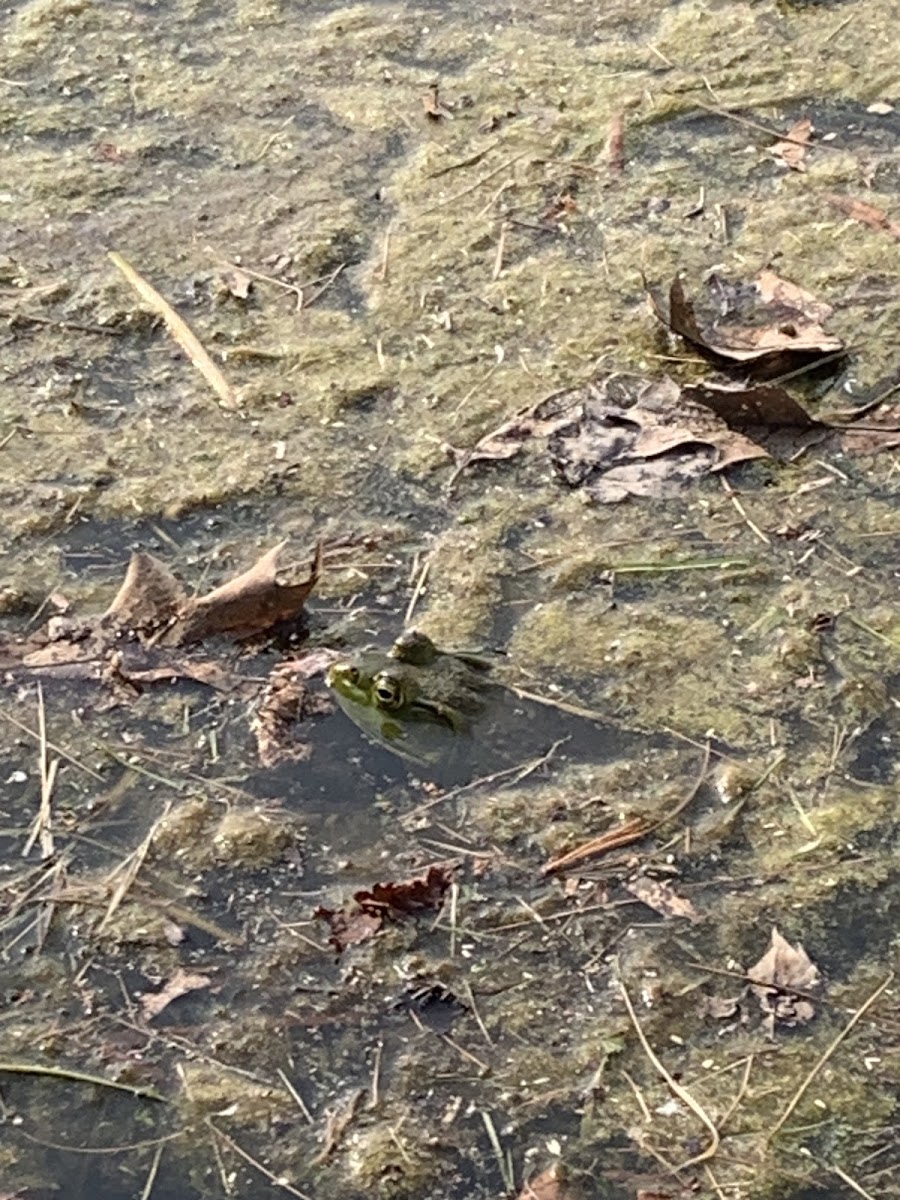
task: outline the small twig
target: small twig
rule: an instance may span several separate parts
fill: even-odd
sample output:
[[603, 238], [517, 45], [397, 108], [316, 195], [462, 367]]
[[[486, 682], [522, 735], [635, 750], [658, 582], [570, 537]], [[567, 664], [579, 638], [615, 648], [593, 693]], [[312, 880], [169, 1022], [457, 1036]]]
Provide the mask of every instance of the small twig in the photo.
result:
[[855, 1192], [866, 1200], [876, 1200], [873, 1196], [837, 1165], [832, 1164], [827, 1167]]
[[140, 1200], [150, 1200], [150, 1198], [158, 1172], [164, 1147], [164, 1143], [160, 1143], [157, 1147], [143, 1188], [141, 1194]]
[[206, 1124], [216, 1138], [220, 1139], [224, 1144], [267, 1179], [272, 1185], [285, 1191], [300, 1200], [310, 1200], [309, 1196], [295, 1188], [282, 1177], [275, 1174], [245, 1150], [235, 1141], [227, 1135], [213, 1123], [211, 1119], [207, 1118]]
[[314, 1125], [314, 1119], [308, 1107], [299, 1093], [287, 1076], [283, 1069], [279, 1067], [277, 1073], [281, 1079], [283, 1084], [294, 1100], [309, 1125]]
[[[61, 757], [94, 779], [103, 782], [103, 776], [85, 765], [72, 755], [53, 742], [47, 741], [48, 748]], [[40, 733], [33, 730], [4, 709], [0, 708], [0, 716], [34, 739], [40, 741]]]
[[468, 187], [450, 196], [445, 198], [418, 214], [422, 216], [428, 215], [467, 196], [481, 187], [499, 174], [518, 162], [530, 152], [525, 150], [500, 165], [485, 175], [481, 177]]
[[504, 255], [508, 225], [506, 221], [501, 221], [495, 256], [491, 276], [492, 281], [497, 281], [502, 273]]
[[503, 1182], [508, 1192], [512, 1193], [515, 1189], [515, 1179], [509, 1154], [504, 1152], [491, 1116], [486, 1110], [481, 1110], [481, 1116], [498, 1164]]
[[380, 1075], [384, 1044], [383, 1040], [379, 1039], [376, 1044], [373, 1062], [372, 1077], [369, 1102], [367, 1107], [371, 1110], [377, 1110], [380, 1102]]
[[298, 306], [298, 310], [303, 310], [312, 306], [333, 284], [336, 279], [346, 268], [347, 263], [341, 263], [327, 276], [321, 286], [308, 297], [304, 297], [300, 302]]
[[702, 1151], [674, 1169], [676, 1173], [714, 1157], [718, 1150], [720, 1142], [720, 1135], [714, 1123], [703, 1108], [686, 1089], [674, 1079], [654, 1052], [644, 1033], [623, 980], [617, 969], [617, 976], [620, 989], [628, 1014], [646, 1056], [653, 1067], [666, 1083], [670, 1089], [698, 1118], [710, 1133], [710, 1144]]
[[233, 389], [187, 323], [152, 285], [119, 253], [110, 250], [108, 257], [140, 297], [164, 322], [171, 335], [219, 398], [222, 405], [227, 408], [235, 408], [237, 403]]
[[391, 240], [393, 225], [389, 223], [385, 231], [379, 275], [380, 282], [387, 282], [389, 274], [389, 264]]
[[709, 765], [711, 746], [707, 741], [704, 750], [704, 757], [698, 777], [688, 794], [670, 811], [655, 821], [643, 816], [637, 816], [558, 857], [547, 862], [541, 869], [541, 874], [545, 876], [581, 863], [611, 849], [627, 846], [645, 837], [675, 820], [697, 795], [705, 780]]
[[123, 336], [125, 331], [121, 328], [94, 325], [68, 320], [51, 318], [40, 315], [27, 313], [14, 309], [0, 308], [0, 317], [4, 317], [14, 320], [20, 320], [37, 325], [97, 335], [118, 337]]
[[770, 1142], [776, 1136], [795, 1109], [818, 1074], [841, 1044], [864, 1015], [877, 1001], [881, 995], [894, 979], [894, 973], [892, 970], [864, 1003], [853, 1015], [848, 1022], [826, 1049], [800, 1085], [780, 1116], [766, 1136], [766, 1142]]
[[36, 840], [40, 839], [41, 857], [45, 860], [54, 855], [54, 845], [52, 826], [51, 795], [60, 761], [58, 758], [49, 761], [46, 731], [46, 715], [42, 688], [39, 682], [37, 688], [39, 755], [39, 769], [41, 785], [41, 793], [39, 809], [22, 853], [23, 858], [28, 856]]
[[128, 890], [134, 883], [149, 852], [160, 825], [166, 818], [171, 808], [171, 801], [169, 801], [161, 814], [153, 824], [141, 844], [116, 867], [109, 877], [110, 881], [121, 872], [120, 878], [112, 892], [105, 913], [95, 931], [96, 936], [104, 930], [122, 902]]
[[728, 481], [724, 476], [720, 476], [720, 481], [724, 491], [728, 496], [736, 510], [753, 534], [766, 545], [771, 545], [771, 540], [767, 534], [749, 517], [740, 500]]
[[476, 1004], [473, 990], [468, 980], [464, 981], [464, 987], [469, 1007], [476, 1022], [480, 1030], [489, 1046], [494, 1047], [495, 1043], [490, 1034], [481, 1017]]
[[410, 621], [427, 582], [431, 564], [430, 556], [425, 558], [417, 577], [415, 585], [404, 615], [404, 626], [408, 625]]

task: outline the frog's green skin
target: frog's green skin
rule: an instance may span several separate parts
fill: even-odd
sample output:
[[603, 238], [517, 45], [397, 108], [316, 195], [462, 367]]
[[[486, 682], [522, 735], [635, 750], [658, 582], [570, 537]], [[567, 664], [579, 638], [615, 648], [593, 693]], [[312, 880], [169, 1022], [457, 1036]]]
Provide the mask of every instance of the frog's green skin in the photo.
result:
[[498, 690], [485, 676], [489, 665], [472, 654], [440, 651], [425, 635], [413, 630], [402, 635], [388, 651], [366, 651], [351, 659], [332, 664], [326, 678], [341, 708], [369, 737], [403, 757], [421, 763], [434, 762], [448, 754], [483, 719], [488, 702]]

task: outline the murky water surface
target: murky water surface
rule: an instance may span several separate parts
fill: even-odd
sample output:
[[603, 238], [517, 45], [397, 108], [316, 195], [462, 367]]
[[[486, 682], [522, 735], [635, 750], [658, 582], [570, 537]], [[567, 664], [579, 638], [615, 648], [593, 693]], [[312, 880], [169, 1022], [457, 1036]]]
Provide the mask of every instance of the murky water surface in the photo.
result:
[[[884, 1197], [898, 1194], [897, 809], [900, 668], [898, 452], [853, 457], [812, 439], [789, 456], [733, 468], [666, 499], [597, 506], [556, 478], [540, 438], [512, 458], [454, 470], [454, 457], [542, 397], [611, 371], [690, 381], [710, 368], [652, 320], [642, 290], [683, 272], [694, 293], [710, 272], [747, 280], [766, 264], [835, 307], [829, 326], [852, 350], [831, 372], [793, 384], [812, 411], [832, 413], [888, 393], [895, 380], [900, 258], [892, 232], [850, 219], [828, 196], [853, 196], [900, 219], [895, 13], [888, 0], [479, 5], [293, 4], [283, 0], [6, 0], [0, 18], [0, 526], [4, 652], [64, 611], [86, 617], [107, 607], [135, 550], [154, 554], [201, 592], [232, 576], [284, 537], [298, 559], [320, 539], [326, 564], [301, 630], [253, 648], [208, 644], [195, 654], [232, 672], [231, 691], [185, 682], [149, 685], [137, 696], [59, 671], [37, 676], [6, 655], [0, 719], [0, 1194], [21, 1197], [471, 1200], [492, 1197]], [[385, 648], [411, 622], [441, 645], [486, 650], [511, 693], [473, 729], [453, 767], [405, 760], [366, 739], [313, 678], [304, 762], [261, 767], [252, 730], [259, 697], [275, 664], [311, 649]], [[443, 904], [336, 947], [319, 909], [354, 911], [353, 892], [422, 876], [434, 864], [453, 873]], [[236, 393], [224, 406], [106, 257], [118, 251], [188, 319]], [[763, 1012], [744, 975], [767, 950], [774, 926], [817, 965], [793, 983], [816, 1012]], [[808, 114], [818, 137], [799, 172], [770, 153], [777, 136]], [[647, 831], [557, 874], [541, 868], [574, 848], [622, 828]], [[622, 170], [607, 146], [618, 113], [624, 128]]]

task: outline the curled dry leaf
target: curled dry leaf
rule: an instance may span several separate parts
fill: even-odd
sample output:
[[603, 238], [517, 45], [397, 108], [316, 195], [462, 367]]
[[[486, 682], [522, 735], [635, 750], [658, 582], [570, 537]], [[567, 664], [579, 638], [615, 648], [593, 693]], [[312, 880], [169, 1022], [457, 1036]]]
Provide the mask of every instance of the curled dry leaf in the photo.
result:
[[209, 976], [188, 972], [179, 967], [158, 993], [144, 994], [141, 998], [141, 1005], [145, 1018], [149, 1020], [157, 1016], [173, 1001], [191, 991], [208, 988], [212, 982]]
[[624, 884], [625, 889], [646, 905], [666, 918], [685, 918], [694, 923], [701, 921], [702, 916], [688, 899], [678, 895], [668, 882], [639, 875]]
[[123, 581], [118, 592], [104, 615], [133, 630], [150, 633], [173, 621], [188, 598], [183, 586], [167, 566], [150, 554], [138, 552], [132, 555]]
[[715, 274], [706, 281], [710, 303], [717, 315], [703, 326], [678, 277], [670, 284], [668, 312], [651, 290], [648, 295], [654, 313], [661, 322], [706, 353], [725, 361], [744, 364], [749, 371], [779, 368], [798, 356], [807, 359], [843, 353], [844, 344], [841, 339], [826, 332], [823, 326], [833, 309], [792, 282], [783, 279], [770, 269], [763, 269], [751, 283], [735, 283]]
[[573, 1200], [574, 1194], [567, 1181], [567, 1173], [563, 1165], [559, 1163], [555, 1163], [524, 1183], [516, 1200]]
[[815, 1015], [815, 1008], [808, 995], [820, 982], [819, 972], [800, 943], [793, 946], [773, 927], [770, 946], [766, 953], [747, 973], [752, 989], [771, 1025], [782, 1023], [790, 1026], [807, 1023]]
[[166, 643], [182, 645], [202, 640], [211, 636], [225, 634], [235, 637], [245, 637], [268, 631], [275, 625], [298, 618], [305, 602], [318, 578], [321, 562], [321, 547], [317, 549], [307, 577], [298, 583], [282, 583], [278, 581], [277, 560], [287, 542], [282, 542], [262, 556], [250, 569], [204, 596], [187, 600], [179, 611], [175, 624], [165, 637]]
[[771, 148], [771, 153], [782, 160], [791, 170], [805, 171], [805, 157], [811, 141], [813, 126], [810, 118], [806, 117], [797, 121], [787, 132], [783, 140], [777, 141]]

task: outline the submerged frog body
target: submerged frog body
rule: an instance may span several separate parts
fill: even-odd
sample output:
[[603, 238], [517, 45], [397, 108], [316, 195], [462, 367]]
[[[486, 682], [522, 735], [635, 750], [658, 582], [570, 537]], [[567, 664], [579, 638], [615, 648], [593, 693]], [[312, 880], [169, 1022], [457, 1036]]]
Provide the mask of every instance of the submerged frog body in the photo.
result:
[[328, 672], [327, 681], [343, 711], [373, 740], [409, 760], [422, 764], [437, 763], [455, 754], [501, 698], [504, 690], [487, 678], [488, 664], [472, 654], [439, 650], [423, 633], [413, 630], [402, 635], [388, 651], [366, 651], [353, 658], [333, 664]]

